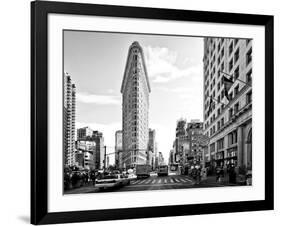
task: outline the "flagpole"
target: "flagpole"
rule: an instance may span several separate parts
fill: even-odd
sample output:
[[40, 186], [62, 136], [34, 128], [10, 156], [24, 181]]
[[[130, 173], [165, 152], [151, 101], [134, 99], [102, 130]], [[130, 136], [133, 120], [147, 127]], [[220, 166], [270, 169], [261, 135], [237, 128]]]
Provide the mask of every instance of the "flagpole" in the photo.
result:
[[[237, 80], [243, 83], [248, 86], [252, 87], [253, 86], [248, 83], [237, 78], [236, 80]], [[228, 76], [233, 77], [233, 75], [231, 75], [225, 72], [219, 70], [219, 71], [217, 72], [222, 73]]]

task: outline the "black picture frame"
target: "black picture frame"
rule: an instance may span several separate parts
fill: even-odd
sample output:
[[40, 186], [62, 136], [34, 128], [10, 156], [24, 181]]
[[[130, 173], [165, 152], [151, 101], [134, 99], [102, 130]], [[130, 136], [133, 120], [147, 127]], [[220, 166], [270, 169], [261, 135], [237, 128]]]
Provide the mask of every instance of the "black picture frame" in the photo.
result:
[[[201, 214], [207, 214], [248, 211], [271, 210], [274, 208], [274, 181], [273, 140], [274, 110], [273, 55], [273, 16], [215, 12], [180, 10], [105, 5], [53, 2], [36, 1], [31, 3], [31, 224], [44, 224], [80, 222], [125, 219], [159, 217]], [[47, 170], [48, 150], [48, 58], [48, 35], [47, 31], [48, 25], [48, 13], [83, 15], [107, 16], [129, 18], [139, 18], [169, 20], [205, 22], [232, 24], [263, 25], [265, 29], [265, 123], [265, 200], [235, 202], [213, 203], [182, 205], [162, 206], [152, 207], [134, 208], [59, 212], [52, 213], [48, 212], [48, 174]]]

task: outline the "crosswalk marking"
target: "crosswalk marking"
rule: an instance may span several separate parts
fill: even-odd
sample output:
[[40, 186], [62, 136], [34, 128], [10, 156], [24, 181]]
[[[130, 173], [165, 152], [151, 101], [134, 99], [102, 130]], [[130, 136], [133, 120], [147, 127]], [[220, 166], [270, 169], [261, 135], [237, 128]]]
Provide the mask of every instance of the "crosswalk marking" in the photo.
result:
[[158, 184], [158, 185], [165, 184], [171, 184], [184, 183], [191, 182], [193, 181], [186, 177], [182, 178], [177, 178], [171, 177], [173, 178], [155, 178], [143, 179], [132, 181], [131, 182], [132, 185], [141, 185]]
[[139, 185], [140, 184], [142, 184], [147, 180], [144, 180], [140, 181]]

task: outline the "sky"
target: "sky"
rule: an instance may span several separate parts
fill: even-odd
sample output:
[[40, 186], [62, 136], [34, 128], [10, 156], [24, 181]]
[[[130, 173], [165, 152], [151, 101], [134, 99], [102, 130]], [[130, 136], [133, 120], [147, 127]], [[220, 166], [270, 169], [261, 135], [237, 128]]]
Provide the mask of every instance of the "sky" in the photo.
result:
[[[143, 48], [151, 90], [149, 97], [149, 128], [156, 129], [156, 141], [158, 145], [158, 152], [162, 152], [166, 163], [175, 138], [175, 133], [176, 123], [178, 119], [183, 118], [189, 121], [193, 119], [203, 120], [203, 38], [196, 37], [137, 34], [113, 33], [86, 31], [64, 31], [64, 71], [68, 72], [76, 86], [77, 97], [76, 118], [76, 129], [84, 126], [88, 126], [94, 130], [98, 130], [102, 132], [104, 136], [104, 140], [108, 153], [114, 152], [115, 140], [115, 131], [122, 129], [122, 96], [120, 91], [126, 63], [129, 47], [134, 41], [138, 41]], [[114, 164], [114, 155], [110, 155], [110, 164]]]

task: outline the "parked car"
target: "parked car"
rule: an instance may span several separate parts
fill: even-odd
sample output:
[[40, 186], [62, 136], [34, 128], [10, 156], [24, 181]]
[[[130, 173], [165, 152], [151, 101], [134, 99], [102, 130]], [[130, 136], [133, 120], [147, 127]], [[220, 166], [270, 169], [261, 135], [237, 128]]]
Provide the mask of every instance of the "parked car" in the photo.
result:
[[113, 188], [120, 187], [125, 185], [129, 185], [130, 184], [130, 180], [125, 176], [121, 174], [110, 174], [102, 173], [104, 174], [100, 174], [96, 180], [95, 187], [96, 187], [102, 190], [106, 188]]

